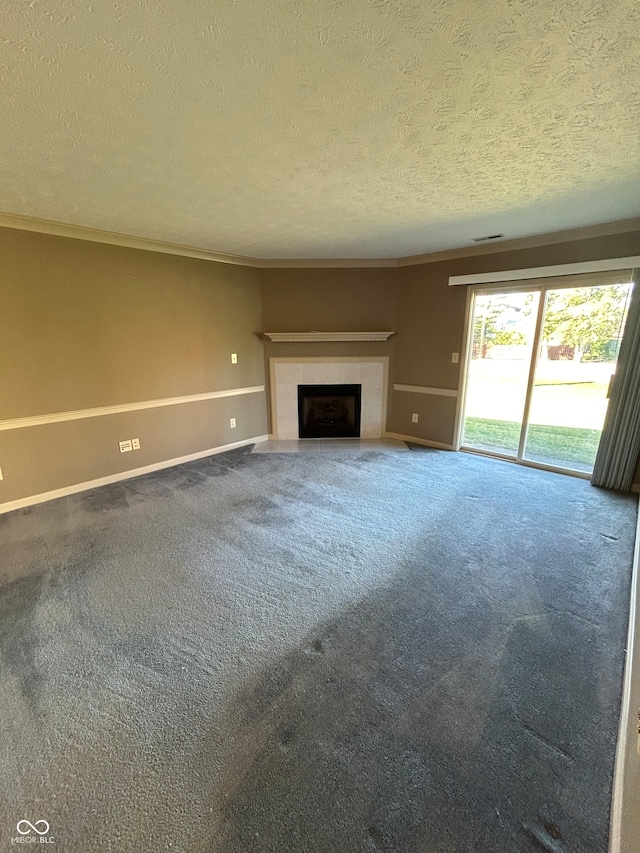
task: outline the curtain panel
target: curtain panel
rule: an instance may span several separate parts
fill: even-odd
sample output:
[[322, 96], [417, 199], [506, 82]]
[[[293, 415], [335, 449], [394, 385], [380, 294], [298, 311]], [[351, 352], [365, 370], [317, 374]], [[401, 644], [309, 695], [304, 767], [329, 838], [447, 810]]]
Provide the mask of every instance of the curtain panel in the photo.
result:
[[630, 491], [640, 451], [640, 269], [634, 269], [632, 290], [625, 329], [620, 349], [616, 373], [612, 384], [608, 408], [591, 480], [593, 485], [623, 491]]

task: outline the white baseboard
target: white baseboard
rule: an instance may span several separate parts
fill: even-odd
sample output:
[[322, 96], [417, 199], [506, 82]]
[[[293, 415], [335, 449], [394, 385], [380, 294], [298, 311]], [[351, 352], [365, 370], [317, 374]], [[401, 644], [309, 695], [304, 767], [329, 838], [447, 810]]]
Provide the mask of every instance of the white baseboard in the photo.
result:
[[433, 441], [403, 434], [386, 431], [384, 433], [384, 437], [417, 444], [424, 446], [451, 451], [454, 449], [452, 445]]
[[[631, 762], [640, 762], [640, 745], [636, 749], [638, 738], [636, 732], [637, 714], [640, 703], [640, 690], [636, 684], [640, 667], [640, 631], [636, 629], [636, 621], [640, 616], [640, 603], [638, 599], [640, 588], [638, 576], [640, 560], [640, 514], [637, 525], [632, 574], [628, 636], [618, 740], [615, 764], [611, 806], [610, 840], [609, 853], [640, 853], [640, 838], [631, 839], [632, 835], [629, 829], [625, 830], [632, 812], [636, 812], [637, 804], [640, 800], [640, 793], [635, 782], [633, 791], [624, 782]], [[632, 843], [632, 847], [622, 846], [623, 838], [626, 844]]]
[[262, 435], [240, 441], [152, 464], [58, 489], [0, 504], [0, 514], [23, 508], [69, 495], [74, 494], [167, 468], [191, 461], [225, 452], [233, 449], [268, 440], [268, 435]]

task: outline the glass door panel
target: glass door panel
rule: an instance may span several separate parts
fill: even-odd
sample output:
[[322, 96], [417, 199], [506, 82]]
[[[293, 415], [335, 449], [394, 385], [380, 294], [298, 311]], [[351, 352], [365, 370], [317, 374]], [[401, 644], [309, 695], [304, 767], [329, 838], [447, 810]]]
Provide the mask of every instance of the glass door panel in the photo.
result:
[[528, 426], [523, 456], [525, 460], [588, 473], [592, 472], [606, 412], [608, 388], [615, 371], [631, 285], [626, 283], [547, 290], [539, 349], [528, 417]]
[[466, 448], [516, 458], [518, 453], [530, 371], [533, 341], [540, 296], [539, 291], [514, 290], [510, 292], [474, 293], [471, 317], [473, 327], [471, 356], [468, 363], [462, 446]]

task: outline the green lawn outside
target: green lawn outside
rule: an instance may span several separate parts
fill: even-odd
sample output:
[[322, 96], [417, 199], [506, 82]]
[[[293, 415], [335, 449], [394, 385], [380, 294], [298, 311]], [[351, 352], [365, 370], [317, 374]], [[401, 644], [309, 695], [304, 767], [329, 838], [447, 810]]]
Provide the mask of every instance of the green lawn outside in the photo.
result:
[[[583, 363], [556, 361], [539, 362], [534, 384], [530, 415], [531, 422], [544, 425], [582, 429], [601, 429], [607, 409], [607, 390], [614, 365], [607, 363]], [[521, 420], [528, 376], [528, 366], [522, 361], [502, 361], [487, 359], [473, 359], [470, 365], [464, 410], [469, 417], [507, 422]]]
[[[534, 461], [591, 473], [601, 434], [601, 430], [531, 424], [529, 428], [525, 457]], [[520, 432], [520, 424], [515, 422], [468, 417], [465, 420], [463, 446], [515, 455], [518, 447]]]

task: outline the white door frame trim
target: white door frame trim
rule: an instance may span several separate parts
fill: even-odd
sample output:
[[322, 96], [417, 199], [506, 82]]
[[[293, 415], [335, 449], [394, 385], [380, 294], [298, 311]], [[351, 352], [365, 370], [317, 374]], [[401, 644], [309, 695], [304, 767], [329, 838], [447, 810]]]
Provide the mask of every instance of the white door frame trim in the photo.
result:
[[[534, 283], [531, 279], [555, 279], [559, 276], [573, 275], [577, 273], [612, 272], [618, 270], [631, 270], [640, 265], [640, 256], [578, 264], [571, 264], [522, 270], [502, 271], [503, 272], [450, 277], [449, 284], [469, 284], [466, 301], [464, 327], [458, 386], [459, 390], [454, 426], [453, 441], [453, 450], [460, 450], [462, 445], [462, 435], [469, 359], [472, 347], [472, 335], [471, 312], [473, 296], [477, 292], [526, 289], [540, 289], [542, 300], [546, 289], [554, 289], [562, 287], [575, 287], [578, 283], [568, 281], [564, 283], [539, 281]], [[603, 265], [599, 270], [589, 266], [593, 264]], [[466, 281], [453, 279], [468, 279]], [[496, 285], [493, 289], [491, 283]]]

